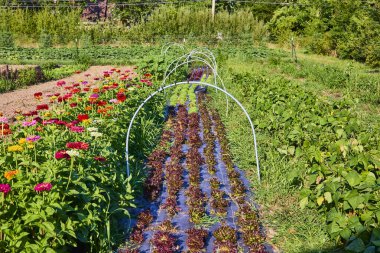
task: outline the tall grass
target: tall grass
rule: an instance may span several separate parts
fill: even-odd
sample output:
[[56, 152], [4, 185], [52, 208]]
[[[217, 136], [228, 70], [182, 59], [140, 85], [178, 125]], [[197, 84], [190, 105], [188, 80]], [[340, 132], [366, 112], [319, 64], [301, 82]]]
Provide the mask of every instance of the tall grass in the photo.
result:
[[[259, 21], [253, 14], [251, 9], [243, 9], [230, 13], [226, 11], [219, 11], [216, 15], [213, 23], [210, 9], [197, 6], [186, 6], [178, 7], [166, 5], [155, 10], [144, 20], [131, 26], [126, 26], [115, 20], [99, 23], [86, 23], [80, 19], [81, 9], [44, 8], [39, 10], [17, 9], [0, 9], [0, 36], [7, 36], [0, 41], [8, 41], [11, 37], [17, 46], [38, 46], [42, 47], [59, 46], [76, 46], [85, 47], [102, 44], [115, 44], [165, 41], [168, 40], [172, 41], [186, 39], [213, 43], [218, 40], [241, 41], [261, 41], [267, 39], [267, 30], [263, 21]], [[6, 42], [9, 46], [14, 44]], [[0, 45], [1, 48], [7, 45]]]

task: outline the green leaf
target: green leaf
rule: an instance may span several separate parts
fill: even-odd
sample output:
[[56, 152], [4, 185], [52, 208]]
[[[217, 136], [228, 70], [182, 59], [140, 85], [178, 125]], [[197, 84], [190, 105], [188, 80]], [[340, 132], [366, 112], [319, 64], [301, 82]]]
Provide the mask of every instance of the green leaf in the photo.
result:
[[347, 200], [352, 208], [354, 209], [358, 208], [360, 204], [361, 204], [365, 201], [364, 197], [363, 197], [359, 195], [360, 196], [357, 196], [349, 197]]
[[302, 210], [303, 209], [308, 205], [308, 197], [303, 198], [300, 202], [300, 206]]
[[49, 222], [44, 222], [42, 223], [43, 227], [47, 230], [46, 231], [50, 233], [54, 233], [55, 227], [53, 223]]
[[31, 215], [27, 215], [23, 217], [23, 218], [25, 222], [25, 224], [28, 224], [32, 222], [41, 218], [41, 216], [36, 214], [29, 214]]
[[376, 251], [376, 247], [374, 246], [370, 246], [368, 247], [367, 247], [363, 253], [375, 253]]
[[45, 249], [46, 253], [54, 253], [57, 252], [53, 249], [49, 247]]
[[359, 174], [355, 171], [352, 171], [348, 173], [345, 177], [345, 178], [348, 182], [351, 187], [353, 187], [359, 184], [360, 184], [361, 180], [361, 178]]
[[324, 198], [328, 203], [332, 203], [332, 197], [330, 192], [325, 192], [324, 194]]
[[322, 205], [323, 201], [324, 201], [324, 197], [322, 196], [321, 196], [317, 198], [317, 202], [318, 206]]
[[380, 246], [380, 228], [375, 228], [372, 232], [371, 239], [371, 243], [376, 246]]
[[365, 245], [363, 241], [359, 238], [358, 238], [354, 240], [344, 249], [351, 251], [351, 252], [355, 252], [359, 253], [364, 251], [365, 249]]

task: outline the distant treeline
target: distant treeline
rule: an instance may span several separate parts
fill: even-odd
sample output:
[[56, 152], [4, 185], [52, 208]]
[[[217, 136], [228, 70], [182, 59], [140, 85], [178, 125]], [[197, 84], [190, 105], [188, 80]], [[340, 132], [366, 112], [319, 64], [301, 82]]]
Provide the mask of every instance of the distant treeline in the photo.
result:
[[[33, 5], [37, 8], [14, 8], [15, 2], [23, 7], [22, 1], [14, 2], [0, 0], [2, 7], [11, 3], [13, 7], [0, 8], [0, 46], [20, 46], [36, 44], [42, 47], [76, 45], [83, 47], [96, 44], [159, 42], [163, 40], [174, 40], [193, 39], [204, 43], [222, 40], [240, 43], [266, 42], [271, 41], [282, 44], [288, 43], [293, 36], [296, 43], [314, 53], [333, 55], [341, 58], [352, 59], [366, 63], [375, 67], [380, 66], [380, 2], [376, 0], [288, 0], [232, 1], [225, 0], [217, 1], [215, 21], [211, 19], [211, 1], [194, 1], [164, 0], [165, 4], [153, 1], [141, 0], [108, 1], [108, 7], [112, 11], [108, 21], [88, 24], [81, 17], [86, 5], [84, 0], [75, 5], [75, 1], [57, 1], [55, 9], [53, 1], [34, 1]], [[133, 5], [122, 5], [128, 3]]]

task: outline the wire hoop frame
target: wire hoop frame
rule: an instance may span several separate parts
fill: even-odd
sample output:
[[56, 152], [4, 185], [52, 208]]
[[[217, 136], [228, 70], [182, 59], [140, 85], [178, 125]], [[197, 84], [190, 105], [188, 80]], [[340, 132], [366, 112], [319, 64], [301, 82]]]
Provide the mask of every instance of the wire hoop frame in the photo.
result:
[[235, 97], [225, 90], [219, 87], [212, 84], [207, 83], [198, 81], [190, 81], [188, 82], [180, 82], [171, 84], [160, 88], [149, 95], [140, 105], [136, 110], [133, 115], [128, 127], [126, 138], [125, 157], [126, 155], [126, 170], [128, 178], [130, 175], [129, 152], [129, 144], [130, 132], [134, 121], [139, 112], [148, 101], [158, 93], [170, 88], [174, 87], [178, 85], [188, 85], [195, 84], [207, 86], [211, 87], [226, 94], [229, 97], [238, 104], [243, 111], [247, 118], [249, 122], [251, 128], [254, 144], [254, 151], [256, 162], [256, 166], [258, 182], [260, 183], [261, 179], [260, 174], [260, 168], [258, 156], [258, 151], [256, 137], [255, 129], [251, 119], [247, 111], [244, 107]]

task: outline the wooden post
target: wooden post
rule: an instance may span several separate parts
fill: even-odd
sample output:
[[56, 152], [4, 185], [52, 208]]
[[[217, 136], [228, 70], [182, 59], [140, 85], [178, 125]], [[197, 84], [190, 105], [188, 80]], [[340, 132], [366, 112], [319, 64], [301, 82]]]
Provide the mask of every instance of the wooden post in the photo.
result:
[[212, 22], [214, 22], [215, 18], [215, 1], [217, 0], [212, 0]]

